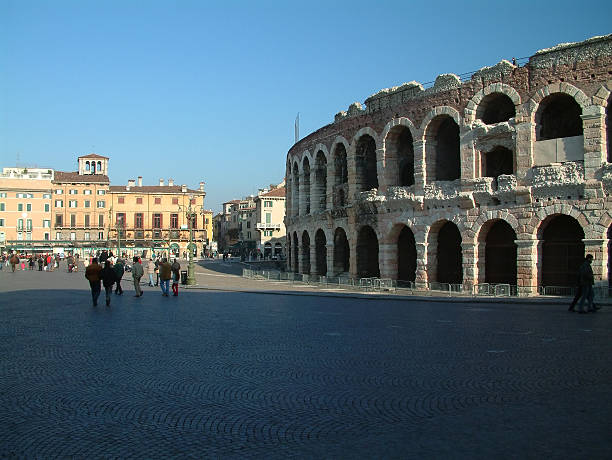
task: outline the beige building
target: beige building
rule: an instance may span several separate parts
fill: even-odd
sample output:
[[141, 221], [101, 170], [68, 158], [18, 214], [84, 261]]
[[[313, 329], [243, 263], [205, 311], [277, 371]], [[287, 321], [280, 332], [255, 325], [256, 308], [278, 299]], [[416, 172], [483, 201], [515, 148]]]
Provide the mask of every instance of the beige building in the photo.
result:
[[109, 243], [124, 252], [148, 255], [152, 252], [183, 256], [191, 248], [195, 255], [200, 255], [206, 248], [206, 244], [212, 229], [207, 228], [206, 217], [213, 213], [204, 210], [204, 183], [202, 182], [197, 190], [190, 189], [185, 185], [175, 185], [173, 180], [169, 179], [167, 183], [161, 178], [156, 186], [143, 185], [141, 176], [137, 181], [131, 179], [126, 186], [110, 186], [110, 213], [112, 220], [109, 230]]
[[284, 223], [285, 211], [285, 188], [283, 183], [277, 186], [272, 186], [268, 189], [262, 190], [254, 200], [255, 205], [254, 218], [256, 232], [256, 247], [259, 255], [266, 259], [273, 258], [280, 258], [284, 257], [285, 251], [285, 227]]
[[608, 293], [612, 220], [612, 154], [610, 150], [612, 93], [612, 35], [538, 51], [522, 65], [504, 60], [463, 79], [453, 74], [441, 74], [430, 88], [414, 82], [382, 90], [366, 99], [365, 108], [358, 102], [336, 115], [335, 120], [296, 143], [287, 153], [287, 229], [291, 271], [310, 276], [349, 276], [353, 278], [385, 278], [431, 288], [470, 292], [504, 292], [512, 294], [567, 293], [576, 283], [577, 270], [587, 252], [595, 257], [592, 265], [598, 292]]
[[51, 219], [51, 193], [54, 174], [53, 170], [44, 168], [25, 168], [12, 167], [4, 168], [0, 177], [0, 251], [8, 248], [20, 251], [25, 250], [35, 243], [41, 251], [50, 251], [51, 247], [49, 242], [52, 236]]

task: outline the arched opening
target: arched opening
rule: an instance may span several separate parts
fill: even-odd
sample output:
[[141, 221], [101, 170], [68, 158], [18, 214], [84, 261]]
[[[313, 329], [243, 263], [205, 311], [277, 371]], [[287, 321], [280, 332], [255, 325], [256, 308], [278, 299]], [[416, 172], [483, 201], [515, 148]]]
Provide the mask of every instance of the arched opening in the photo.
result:
[[333, 268], [335, 274], [345, 273], [349, 272], [350, 251], [347, 237], [344, 229], [338, 227], [334, 234], [334, 253]]
[[282, 256], [282, 244], [278, 242], [274, 244], [274, 251], [273, 256], [279, 258]]
[[343, 207], [347, 204], [346, 199], [348, 188], [348, 174], [346, 150], [343, 144], [340, 143], [335, 146], [333, 157], [334, 165], [333, 197], [332, 198], [334, 207]]
[[270, 242], [266, 242], [264, 245], [264, 258], [268, 259], [271, 258], [272, 254], [272, 245]]
[[378, 187], [376, 155], [376, 144], [374, 139], [368, 135], [363, 135], [358, 140], [355, 152], [356, 176], [356, 189], [358, 192], [367, 191]]
[[294, 163], [293, 170], [293, 180], [292, 203], [293, 215], [296, 216], [300, 215], [299, 208], [300, 187], [299, 174], [299, 169], [297, 163]]
[[101, 172], [102, 170], [102, 165], [100, 161], [98, 161], [97, 164], [97, 168], [98, 172]]
[[426, 144], [425, 144], [427, 156], [426, 175], [428, 181], [452, 181], [460, 178], [460, 172], [459, 127], [452, 117], [445, 115], [440, 115], [431, 121], [426, 131]]
[[493, 184], [494, 188], [497, 188], [497, 178], [501, 175], [510, 175], [514, 173], [514, 156], [512, 151], [502, 146], [496, 146], [494, 149], [481, 155], [481, 166], [483, 173], [483, 177], [491, 177], [495, 179]]
[[459, 231], [456, 225], [451, 222], [447, 222], [439, 229], [437, 237], [437, 281], [442, 283], [461, 284], [463, 279], [462, 268], [462, 252], [461, 245], [462, 239]]
[[536, 140], [544, 140], [577, 136], [583, 135], [583, 128], [581, 116], [582, 112], [581, 108], [574, 98], [564, 93], [555, 93], [543, 99], [536, 113]]
[[410, 130], [404, 126], [396, 126], [389, 131], [385, 145], [385, 174], [388, 186], [410, 186], [414, 184], [414, 160], [413, 139]]
[[299, 273], [299, 254], [298, 239], [297, 234], [295, 231], [293, 234], [293, 246], [292, 244], [293, 250], [293, 272], [298, 273]]
[[286, 216], [293, 216], [292, 202], [293, 190], [294, 185], [293, 184], [291, 167], [290, 163], [287, 163], [286, 172]]
[[359, 277], [367, 278], [380, 276], [378, 256], [379, 254], [379, 250], [378, 239], [375, 232], [371, 227], [366, 225], [362, 227], [359, 231], [357, 240], [356, 253], [357, 272]]
[[304, 204], [305, 208], [304, 212], [306, 215], [310, 214], [311, 207], [310, 206], [311, 191], [310, 172], [310, 166], [308, 158], [305, 158], [303, 162], [303, 188], [302, 188], [304, 196]]
[[87, 161], [85, 163], [85, 170], [86, 172], [90, 172], [90, 163], [91, 162]]
[[542, 271], [541, 282], [542, 286], [567, 286], [572, 287], [576, 285], [578, 268], [584, 262], [584, 231], [576, 219], [567, 215], [556, 215], [549, 218], [543, 225], [543, 229], [541, 233], [542, 247]]
[[517, 285], [517, 255], [516, 234], [512, 227], [506, 222], [502, 220], [498, 220], [492, 225], [487, 233], [485, 241], [485, 282], [495, 284], [504, 284]]
[[304, 231], [302, 235], [302, 245], [301, 249], [302, 261], [302, 274], [310, 274], [311, 269], [310, 266], [310, 238], [308, 232]]
[[94, 174], [95, 174], [96, 170], [96, 165], [95, 161], [91, 163], [91, 173]]
[[287, 257], [287, 271], [292, 271], [293, 263], [292, 243], [292, 239], [290, 234], [289, 233], [286, 237]]
[[494, 124], [507, 121], [511, 118], [515, 117], [516, 111], [514, 103], [507, 94], [500, 93], [491, 93], [483, 98], [477, 109], [477, 118], [486, 124]]
[[313, 197], [313, 206], [316, 211], [323, 211], [326, 209], [327, 189], [327, 159], [322, 151], [318, 151], [315, 160], [315, 175]]
[[398, 274], [397, 278], [398, 282], [402, 281], [409, 282], [414, 282], [416, 278], [417, 259], [417, 255], [415, 239], [412, 231], [406, 226], [404, 226], [399, 235], [397, 244], [398, 246]]
[[319, 229], [315, 235], [315, 249], [316, 259], [315, 263], [317, 274], [322, 276], [326, 276], [327, 272], [327, 259], [326, 238], [323, 230]]

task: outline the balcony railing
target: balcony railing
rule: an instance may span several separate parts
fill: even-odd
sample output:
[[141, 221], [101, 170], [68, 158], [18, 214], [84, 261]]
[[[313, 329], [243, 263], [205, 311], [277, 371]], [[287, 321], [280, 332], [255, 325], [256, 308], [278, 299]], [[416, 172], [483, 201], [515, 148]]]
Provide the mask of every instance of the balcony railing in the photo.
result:
[[278, 223], [257, 223], [256, 227], [257, 227], [258, 230], [280, 230], [282, 224]]

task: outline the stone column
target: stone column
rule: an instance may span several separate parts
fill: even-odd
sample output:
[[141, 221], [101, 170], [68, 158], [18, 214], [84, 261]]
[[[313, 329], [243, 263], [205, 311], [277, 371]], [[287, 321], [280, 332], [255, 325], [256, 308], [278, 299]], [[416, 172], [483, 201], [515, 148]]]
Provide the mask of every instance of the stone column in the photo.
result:
[[416, 241], [417, 263], [415, 277], [415, 283], [425, 283], [429, 282], [428, 269], [428, 243], [424, 242], [420, 243]]
[[474, 255], [475, 257], [475, 270], [476, 268], [475, 277], [475, 284], [481, 284], [485, 283], [485, 279], [486, 253], [486, 242], [477, 242], [475, 248], [476, 251]]
[[350, 277], [354, 278], [358, 278], [357, 263], [357, 248], [356, 250], [357, 242], [357, 237], [348, 239], [349, 250], [350, 248], [349, 263], [349, 269]]
[[317, 264], [316, 243], [310, 245], [310, 274], [313, 275], [319, 275], [317, 268]]
[[581, 116], [583, 124], [584, 150], [584, 158], [585, 180], [596, 180], [595, 173], [607, 159], [606, 154], [606, 147], [604, 144], [605, 136], [604, 132], [606, 127], [605, 120], [605, 111], [604, 107], [596, 105], [585, 107], [584, 112]]
[[333, 242], [327, 242], [326, 245], [327, 268], [327, 277], [335, 275], [335, 271], [333, 263], [334, 251], [334, 246]]
[[515, 137], [515, 174], [519, 177], [524, 177], [533, 165], [533, 131], [532, 124], [529, 122], [517, 123], [515, 127], [516, 132]]
[[462, 254], [462, 269], [463, 273], [462, 280], [462, 284], [470, 287], [477, 283], [476, 274], [476, 259], [475, 255], [476, 249], [474, 242], [470, 240], [470, 242], [461, 242]]
[[414, 153], [414, 163], [415, 185], [415, 190], [423, 190], [426, 178], [425, 149], [425, 141], [420, 140], [413, 143]]
[[306, 215], [306, 194], [309, 193], [309, 190], [306, 190], [306, 187], [304, 183], [304, 176], [303, 172], [300, 172], [299, 177], [299, 215], [302, 216]]
[[540, 240], [534, 239], [519, 239], [514, 241], [517, 246], [517, 284], [519, 296], [528, 296], [537, 294], [537, 288], [539, 284], [539, 278], [538, 267], [542, 265], [538, 261], [539, 248], [541, 244]]
[[398, 263], [397, 244], [389, 243], [379, 243], [379, 258], [380, 278], [397, 279], [397, 269]]
[[461, 137], [460, 146], [460, 178], [462, 182], [473, 179], [476, 175], [475, 166], [475, 150], [474, 141], [469, 129], [462, 128], [460, 133]]
[[301, 191], [300, 182], [300, 178], [299, 174], [293, 176], [292, 185], [292, 215], [297, 216], [301, 213], [299, 208]]
[[385, 173], [384, 175], [385, 170], [385, 166], [384, 164], [385, 160], [384, 155], [385, 157], [385, 149], [379, 147], [376, 151], [376, 155], [378, 187], [379, 194], [386, 194], [387, 186], [387, 179]]

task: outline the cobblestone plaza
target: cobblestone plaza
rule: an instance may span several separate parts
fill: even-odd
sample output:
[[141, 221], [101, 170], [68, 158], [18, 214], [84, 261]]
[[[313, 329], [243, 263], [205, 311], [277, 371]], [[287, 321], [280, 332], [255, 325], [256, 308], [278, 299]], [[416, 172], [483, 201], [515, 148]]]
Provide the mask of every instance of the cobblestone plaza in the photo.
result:
[[[609, 419], [612, 408], [612, 315], [607, 306], [595, 315], [568, 314], [565, 305], [546, 303], [504, 303], [442, 302], [425, 299], [367, 299], [351, 296], [202, 289], [182, 291], [178, 298], [163, 298], [157, 288], [145, 288], [143, 298], [134, 298], [129, 282], [124, 296], [113, 296], [111, 307], [92, 307], [84, 273], [0, 271], [0, 352], [0, 457], [57, 458], [227, 458], [487, 458], [610, 458], [612, 454]], [[239, 278], [217, 272], [215, 280], [237, 287]], [[203, 273], [211, 271], [199, 266], [199, 283], [203, 285]]]

